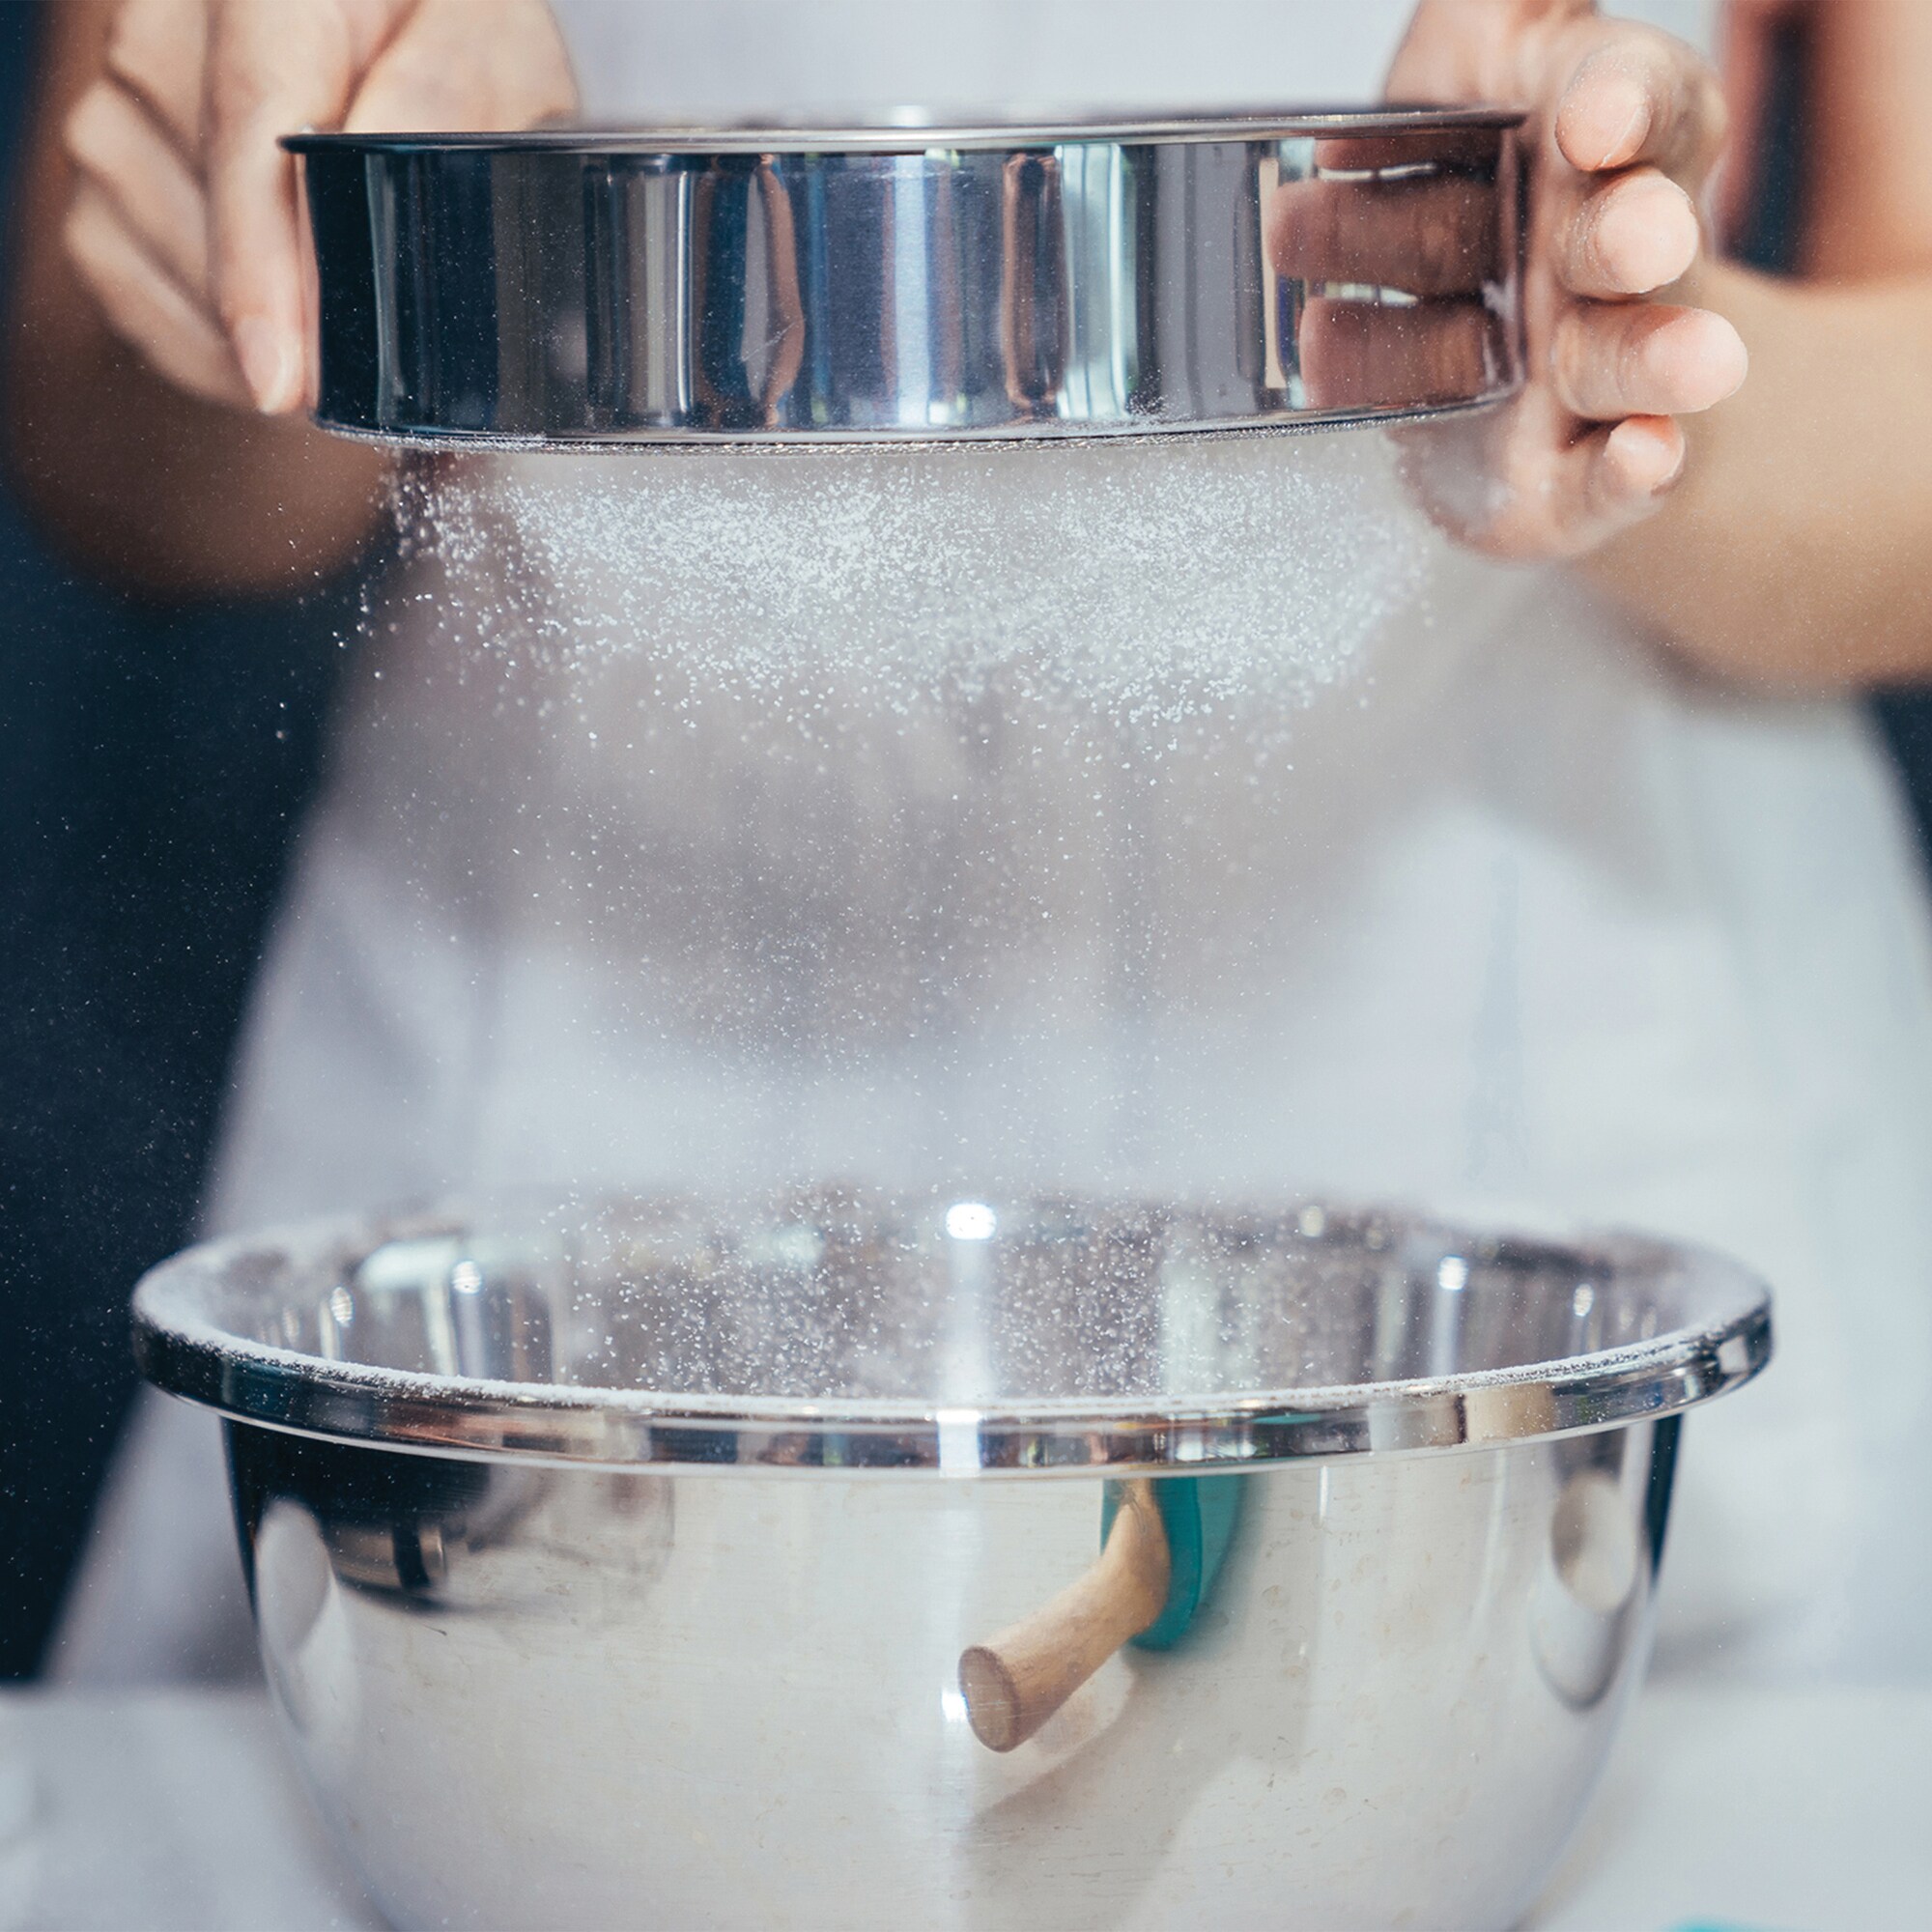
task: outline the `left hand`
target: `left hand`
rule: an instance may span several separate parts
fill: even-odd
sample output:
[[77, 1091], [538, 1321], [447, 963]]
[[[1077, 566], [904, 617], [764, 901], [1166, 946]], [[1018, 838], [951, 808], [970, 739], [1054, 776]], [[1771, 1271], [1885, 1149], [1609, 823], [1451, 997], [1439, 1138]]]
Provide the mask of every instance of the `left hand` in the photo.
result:
[[162, 377], [206, 403], [285, 416], [312, 400], [316, 380], [311, 279], [295, 159], [278, 147], [278, 136], [305, 128], [393, 132], [448, 128], [522, 129], [574, 110], [577, 85], [547, 0], [121, 0], [107, 38], [105, 68], [69, 114], [64, 134], [76, 178], [64, 234], [69, 259], [112, 330]]
[[[1584, 554], [1651, 512], [1683, 473], [1687, 446], [1679, 418], [1708, 410], [1741, 386], [1748, 362], [1742, 337], [1721, 315], [1659, 298], [1692, 271], [1703, 246], [1699, 205], [1724, 139], [1726, 113], [1715, 75], [1690, 48], [1645, 25], [1601, 17], [1590, 0], [1422, 0], [1390, 73], [1388, 96], [1394, 102], [1442, 104], [1487, 101], [1525, 106], [1530, 221], [1523, 288], [1528, 386], [1505, 411], [1470, 421], [1464, 434], [1419, 433], [1409, 440], [1410, 464], [1434, 512], [1462, 539], [1488, 554], [1514, 558], [1567, 558]], [[1466, 489], [1466, 439], [1479, 438], [1483, 488]]]

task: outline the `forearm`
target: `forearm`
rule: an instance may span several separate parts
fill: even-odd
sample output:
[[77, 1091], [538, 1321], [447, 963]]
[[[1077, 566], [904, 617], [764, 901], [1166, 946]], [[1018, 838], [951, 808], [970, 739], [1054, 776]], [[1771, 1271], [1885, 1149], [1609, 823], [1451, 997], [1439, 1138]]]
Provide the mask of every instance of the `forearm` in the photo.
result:
[[353, 557], [379, 524], [383, 459], [375, 452], [322, 436], [303, 422], [257, 417], [192, 398], [162, 380], [110, 331], [66, 255], [61, 238], [73, 182], [59, 131], [72, 101], [100, 68], [109, 9], [88, 0], [49, 10], [51, 37], [14, 227], [17, 260], [9, 321], [6, 408], [8, 460], [21, 499], [64, 553], [121, 587], [158, 597], [264, 594], [298, 588]]
[[1831, 690], [1905, 681], [1932, 671], [1932, 276], [1810, 285], [1775, 281], [1726, 265], [1704, 271], [1694, 297], [1731, 317], [1751, 348], [1751, 377], [1737, 396], [1690, 426], [1687, 479], [1655, 518], [1616, 540], [1582, 568], [1616, 600], [1708, 670], [1741, 682]]

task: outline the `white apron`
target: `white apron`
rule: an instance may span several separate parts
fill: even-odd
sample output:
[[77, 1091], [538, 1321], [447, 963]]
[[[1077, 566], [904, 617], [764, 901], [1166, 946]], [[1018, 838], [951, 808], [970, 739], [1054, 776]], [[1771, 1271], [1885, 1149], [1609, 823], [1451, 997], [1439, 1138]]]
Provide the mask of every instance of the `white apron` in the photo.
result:
[[[960, 1160], [1046, 1182], [1340, 1192], [1504, 1218], [1624, 1224], [1710, 1243], [1758, 1267], [1776, 1288], [1780, 1360], [1766, 1381], [1690, 1423], [1663, 1596], [1661, 1663], [1769, 1674], [1925, 1672], [1932, 1641], [1916, 1610], [1932, 1577], [1932, 950], [1917, 855], [1885, 761], [1856, 705], [1742, 697], [1702, 688], [1558, 574], [1489, 568], [1420, 534], [1376, 436], [1314, 438], [1278, 458], [1308, 495], [1284, 526], [1302, 597], [1342, 597], [1365, 529], [1383, 596], [1308, 700], [1264, 785], [1182, 750], [1145, 808], [1154, 860], [1139, 882], [1165, 931], [1200, 933], [1125, 972], [1073, 892], [1061, 929], [1001, 932], [1028, 985], [962, 1056], [853, 1048], [785, 1065], [704, 1007], [723, 947], [777, 878], [809, 927], [811, 892], [889, 908], [904, 896], [855, 783], [830, 824], [769, 785], [750, 820], [680, 806], [764, 771], [758, 708], [713, 704], [689, 750], [664, 680], [705, 681], [679, 639], [518, 668], [433, 571], [405, 572], [360, 666], [251, 1020], [208, 1220], [217, 1230], [531, 1179], [619, 1185], [780, 1171], [938, 1179]], [[1373, 99], [1406, 9], [1211, 0], [1175, 36], [1165, 7], [1061, 0], [962, 7], [722, 5], [684, 11], [580, 0], [563, 8], [593, 121], [786, 109]], [[213, 1668], [238, 1646], [239, 1592], [210, 1425], [151, 1403], [106, 1505], [65, 1650], [70, 1674], [136, 1676]], [[824, 919], [816, 1014], [851, 1028], [902, 997], [847, 922]], [[645, 981], [563, 930], [596, 897], [587, 848], [622, 854]], [[542, 498], [624, 488], [639, 471], [551, 458], [499, 475]], [[992, 786], [1038, 784], [1041, 821], [1057, 823], [1093, 759], [1004, 765]], [[898, 810], [936, 769], [925, 753], [897, 766], [846, 756]], [[1238, 879], [1213, 871], [1216, 825], [1243, 812], [1266, 831]], [[531, 846], [528, 824], [560, 805], [597, 838]], [[1220, 457], [1098, 457], [1146, 465], [1152, 488]], [[739, 988], [743, 1012], [797, 982], [781, 975]], [[574, 576], [544, 586], [561, 608], [599, 593]], [[1690, 4], [1643, 10], [1683, 32], [1701, 26]]]

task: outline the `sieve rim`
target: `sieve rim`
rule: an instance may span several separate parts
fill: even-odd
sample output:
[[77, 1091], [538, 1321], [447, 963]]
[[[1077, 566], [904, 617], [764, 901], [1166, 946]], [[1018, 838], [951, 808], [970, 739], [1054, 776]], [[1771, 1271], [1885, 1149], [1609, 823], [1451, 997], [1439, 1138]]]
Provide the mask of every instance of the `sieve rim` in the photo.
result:
[[552, 127], [512, 132], [478, 130], [398, 133], [306, 130], [281, 137], [282, 148], [297, 156], [336, 152], [399, 155], [473, 151], [595, 155], [892, 154], [1049, 148], [1085, 142], [1148, 145], [1513, 129], [1527, 120], [1524, 110], [1495, 105], [1443, 106], [1395, 104], [1367, 108], [1321, 107], [1013, 120], [789, 123], [774, 120], [712, 126], [683, 123], [600, 128]]

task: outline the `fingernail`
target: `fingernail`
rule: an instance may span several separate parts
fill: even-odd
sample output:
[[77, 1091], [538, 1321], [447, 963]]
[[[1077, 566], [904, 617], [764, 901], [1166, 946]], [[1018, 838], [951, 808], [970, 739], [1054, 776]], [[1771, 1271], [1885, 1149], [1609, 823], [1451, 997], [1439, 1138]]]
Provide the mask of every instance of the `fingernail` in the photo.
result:
[[246, 317], [235, 326], [235, 348], [244, 380], [258, 409], [265, 413], [283, 413], [298, 403], [300, 378], [298, 364], [284, 332], [261, 317]]
[[[1603, 451], [1609, 474], [1618, 479], [1618, 494], [1631, 502], [1663, 497], [1676, 488], [1685, 473], [1689, 452], [1688, 443], [1676, 427], [1665, 419], [1631, 417], [1612, 427]], [[1669, 451], [1669, 467], [1646, 486], [1641, 479], [1643, 470], [1655, 468], [1655, 458], [1666, 439], [1675, 446]]]
[[1719, 400], [1726, 400], [1742, 388], [1748, 377], [1750, 356], [1748, 348], [1741, 334], [1731, 325], [1729, 334], [1729, 340], [1725, 345], [1728, 373], [1720, 379], [1725, 385]]
[[1650, 115], [1650, 104], [1647, 92], [1633, 84], [1627, 84], [1616, 91], [1630, 96], [1630, 105], [1619, 133], [1608, 149], [1605, 159], [1608, 160], [1634, 153], [1647, 131]]
[[1598, 154], [1592, 158], [1585, 148], [1571, 149], [1573, 156], [1578, 166], [1605, 168], [1620, 164], [1638, 150], [1648, 130], [1652, 109], [1648, 93], [1638, 82], [1617, 74], [1598, 78], [1585, 70], [1572, 97], [1587, 115], [1586, 125], [1599, 129], [1608, 128], [1616, 130], [1600, 141]]
[[1734, 395], [1743, 385], [1748, 374], [1748, 352], [1734, 324], [1711, 311], [1693, 310], [1683, 313], [1654, 337], [1664, 358], [1663, 364], [1682, 392], [1684, 411], [1693, 413], [1711, 408]]

